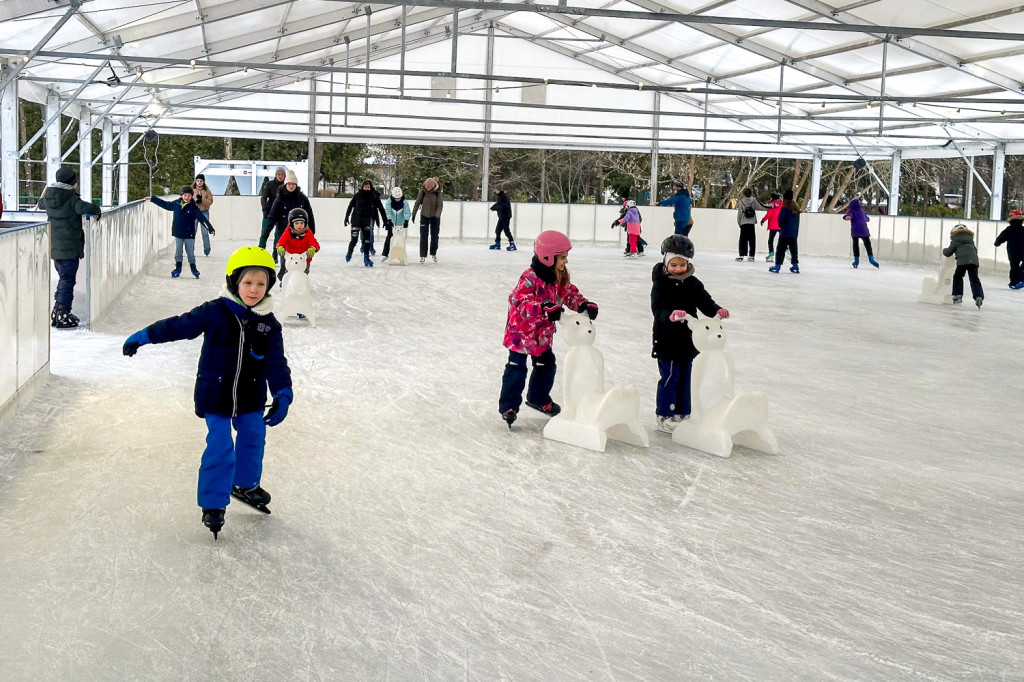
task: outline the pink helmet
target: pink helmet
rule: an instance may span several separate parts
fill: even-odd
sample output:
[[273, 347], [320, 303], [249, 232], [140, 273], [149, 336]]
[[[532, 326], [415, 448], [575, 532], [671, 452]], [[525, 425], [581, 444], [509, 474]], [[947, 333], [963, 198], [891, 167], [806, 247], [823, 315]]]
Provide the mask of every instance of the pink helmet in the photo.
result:
[[572, 247], [571, 240], [564, 234], [554, 230], [545, 230], [540, 233], [536, 239], [534, 245], [534, 251], [543, 265], [553, 266], [555, 262], [555, 258], [558, 254], [567, 253]]

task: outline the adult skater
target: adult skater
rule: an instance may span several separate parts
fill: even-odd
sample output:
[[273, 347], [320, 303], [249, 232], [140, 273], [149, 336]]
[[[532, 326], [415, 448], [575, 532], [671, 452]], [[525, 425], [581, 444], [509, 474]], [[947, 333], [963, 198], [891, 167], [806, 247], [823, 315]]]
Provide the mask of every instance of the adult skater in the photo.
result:
[[1009, 225], [996, 237], [994, 245], [997, 247], [1005, 243], [1009, 264], [1009, 289], [1024, 289], [1024, 214], [1019, 210], [1012, 210], [1008, 216]]
[[282, 166], [276, 167], [275, 178], [266, 181], [261, 189], [261, 206], [263, 214], [263, 219], [259, 244], [260, 248], [265, 248], [271, 231], [274, 226], [270, 221], [269, 217], [270, 211], [280, 189], [284, 184], [286, 176], [286, 169]]
[[51, 312], [51, 326], [61, 329], [78, 327], [80, 319], [71, 313], [76, 278], [81, 260], [84, 256], [85, 233], [82, 224], [82, 215], [101, 216], [101, 208], [95, 204], [82, 200], [76, 188], [78, 175], [70, 168], [62, 167], [56, 173], [56, 182], [45, 189], [39, 203], [45, 209], [51, 228], [50, 247], [51, 257], [59, 277], [56, 288], [54, 306]]
[[408, 228], [411, 212], [411, 207], [401, 187], [395, 186], [391, 191], [389, 200], [384, 205], [386, 217], [391, 222], [391, 226], [386, 227], [386, 239], [382, 250], [383, 262], [387, 262], [389, 256], [394, 227], [400, 225], [406, 229]]
[[794, 200], [794, 192], [788, 188], [783, 195], [783, 204], [780, 210], [778, 220], [780, 228], [780, 235], [775, 258], [775, 264], [769, 268], [770, 272], [779, 273], [784, 260], [787, 248], [790, 253], [791, 262], [790, 273], [799, 274], [797, 237], [799, 232], [799, 220], [800, 212]]
[[421, 263], [425, 262], [428, 252], [428, 235], [429, 237], [429, 254], [434, 262], [437, 263], [437, 253], [440, 223], [440, 217], [443, 210], [443, 202], [442, 187], [437, 177], [427, 178], [420, 189], [412, 211], [412, 219], [414, 223], [418, 212], [422, 208], [420, 227], [420, 239], [419, 250]]
[[315, 218], [309, 200], [299, 187], [297, 179], [293, 171], [289, 170], [286, 174], [284, 185], [280, 187], [272, 205], [268, 216], [275, 231], [273, 244], [277, 244], [288, 225], [288, 216], [293, 209], [300, 208], [305, 209], [308, 219], [307, 226], [311, 232], [315, 234]]
[[371, 181], [367, 179], [362, 182], [360, 190], [355, 193], [351, 199], [346, 212], [344, 223], [346, 227], [351, 224], [351, 237], [345, 258], [346, 262], [350, 262], [357, 241], [362, 240], [361, 250], [364, 256], [364, 267], [372, 267], [373, 263], [371, 259], [372, 229], [375, 220], [378, 215], [390, 233], [393, 223], [387, 216], [381, 201], [380, 194], [375, 190]]
[[958, 224], [951, 229], [950, 236], [950, 244], [942, 252], [945, 257], [956, 256], [956, 267], [953, 274], [952, 293], [952, 302], [957, 305], [962, 302], [964, 274], [968, 275], [975, 304], [980, 309], [983, 303], [984, 294], [979, 275], [979, 261], [977, 248], [974, 241], [974, 234], [966, 225]]
[[754, 261], [756, 252], [756, 236], [757, 210], [767, 211], [767, 207], [763, 206], [754, 194], [752, 188], [748, 187], [743, 189], [742, 196], [737, 205], [737, 222], [740, 230], [738, 244], [739, 254], [735, 261], [741, 261], [745, 258], [749, 261]]
[[[205, 174], [197, 174], [192, 185], [193, 193], [193, 200], [200, 212], [209, 220], [209, 210], [214, 200], [213, 193], [208, 187], [205, 182]], [[209, 256], [211, 251], [210, 237], [206, 227], [203, 223], [198, 223], [197, 230], [201, 232], [205, 257]]]
[[571, 282], [566, 257], [573, 246], [567, 236], [557, 231], [547, 230], [540, 233], [535, 241], [533, 261], [510, 294], [504, 344], [510, 353], [504, 372], [498, 410], [510, 429], [517, 417], [527, 379], [527, 356], [531, 358], [533, 367], [529, 382], [526, 405], [554, 418], [560, 411], [560, 406], [552, 401], [550, 393], [555, 377], [556, 365], [552, 344], [556, 321], [560, 318], [564, 306], [595, 319], [598, 313], [598, 306], [584, 298]]
[[844, 220], [849, 221], [851, 228], [852, 249], [854, 257], [852, 264], [853, 268], [858, 268], [860, 253], [858, 240], [863, 241], [870, 264], [878, 269], [879, 265], [873, 256], [869, 230], [867, 224], [870, 219], [863, 210], [858, 199], [852, 199], [844, 216]]
[[691, 329], [684, 321], [687, 317], [696, 318], [698, 311], [710, 318], [717, 314], [723, 318], [729, 318], [729, 311], [717, 305], [700, 281], [694, 275], [693, 259], [695, 250], [692, 242], [685, 235], [671, 235], [662, 242], [663, 262], [655, 265], [652, 274], [651, 307], [654, 318], [652, 357], [657, 359], [660, 377], [657, 389], [656, 410], [659, 431], [671, 433], [679, 422], [687, 418], [691, 411], [691, 377], [692, 363], [698, 352], [693, 344]]
[[150, 201], [163, 209], [173, 212], [172, 225], [172, 235], [175, 239], [175, 267], [170, 274], [174, 278], [180, 277], [182, 269], [182, 251], [188, 259], [191, 272], [195, 278], [199, 278], [200, 274], [195, 264], [194, 245], [197, 223], [205, 224], [210, 235], [215, 236], [215, 230], [207, 218], [201, 213], [196, 205], [192, 200], [192, 188], [188, 186], [181, 186], [179, 200], [170, 202], [161, 199], [155, 196], [150, 196]]
[[689, 192], [681, 181], [674, 181], [673, 188], [675, 192], [673, 196], [659, 202], [659, 206], [674, 206], [673, 210], [674, 230], [675, 234], [688, 235], [692, 227], [693, 223], [691, 212], [692, 201]]
[[497, 215], [497, 224], [495, 230], [495, 243], [489, 247], [492, 250], [501, 250], [501, 234], [504, 233], [508, 242], [507, 251], [516, 251], [517, 249], [510, 228], [510, 224], [512, 217], [512, 212], [511, 203], [503, 188], [499, 186], [494, 188], [493, 192], [496, 197], [496, 201], [490, 208], [491, 211], [495, 211]]
[[[216, 537], [224, 524], [225, 510], [232, 497], [269, 514], [270, 494], [260, 487], [267, 426], [274, 426], [284, 421], [293, 398], [291, 377], [283, 346], [282, 326], [274, 316], [270, 292], [275, 282], [274, 263], [269, 253], [259, 247], [247, 246], [237, 250], [227, 259], [226, 284], [218, 298], [209, 301], [182, 315], [158, 321], [131, 335], [123, 344], [123, 355], [133, 357], [142, 345], [192, 339], [204, 335], [194, 396], [196, 415], [206, 420], [208, 432], [200, 466], [197, 498], [203, 514], [202, 521]], [[268, 385], [274, 401], [264, 416]], [[232, 426], [237, 434], [233, 443]]]

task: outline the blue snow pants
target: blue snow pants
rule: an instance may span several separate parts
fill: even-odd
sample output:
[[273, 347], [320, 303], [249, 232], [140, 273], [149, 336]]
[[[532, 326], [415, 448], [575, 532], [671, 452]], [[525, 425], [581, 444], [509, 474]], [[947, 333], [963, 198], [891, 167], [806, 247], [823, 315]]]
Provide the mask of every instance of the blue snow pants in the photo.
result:
[[659, 360], [658, 365], [661, 378], [658, 384], [656, 415], [666, 417], [676, 415], [685, 416], [691, 413], [691, 382], [692, 358], [684, 361], [667, 361]]
[[[265, 444], [266, 428], [263, 411], [243, 414], [233, 418], [225, 416], [207, 414], [205, 418], [208, 427], [207, 444], [202, 457], [199, 473], [198, 494], [198, 505], [204, 509], [224, 509], [229, 502], [232, 485], [250, 488], [260, 483]], [[232, 425], [237, 434], [233, 442], [232, 435]]]

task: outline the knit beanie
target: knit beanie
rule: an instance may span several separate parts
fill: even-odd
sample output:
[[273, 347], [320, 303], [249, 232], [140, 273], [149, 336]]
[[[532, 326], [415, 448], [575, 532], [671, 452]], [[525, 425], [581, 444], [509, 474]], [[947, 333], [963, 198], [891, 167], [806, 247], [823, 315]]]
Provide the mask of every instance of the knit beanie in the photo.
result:
[[56, 173], [55, 178], [57, 182], [69, 185], [74, 185], [77, 180], [77, 175], [71, 168], [61, 166]]
[[201, 173], [196, 175], [194, 181], [203, 180], [204, 184], [206, 179], [204, 174]]
[[191, 186], [182, 186], [180, 189], [179, 193], [180, 195], [189, 194], [193, 194], [193, 190]]

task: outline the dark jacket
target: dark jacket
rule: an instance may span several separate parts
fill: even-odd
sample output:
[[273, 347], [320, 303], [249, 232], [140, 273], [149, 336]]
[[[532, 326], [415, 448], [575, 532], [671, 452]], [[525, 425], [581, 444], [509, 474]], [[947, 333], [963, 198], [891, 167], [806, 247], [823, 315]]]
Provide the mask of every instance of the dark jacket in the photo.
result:
[[677, 222], [689, 222], [691, 215], [691, 209], [692, 201], [688, 190], [684, 189], [680, 189], [671, 197], [659, 202], [659, 206], [673, 206], [673, 220]]
[[102, 212], [99, 206], [82, 200], [74, 188], [61, 183], [47, 187], [40, 203], [45, 210], [51, 225], [51, 258], [58, 260], [84, 258], [84, 247], [85, 239], [81, 216], [88, 214], [99, 216]]
[[380, 218], [380, 223], [384, 225], [390, 222], [385, 213], [380, 194], [372, 188], [372, 183], [370, 190], [359, 189], [351, 199], [345, 215], [345, 225], [351, 224], [357, 227], [369, 227], [375, 223], [378, 214]]
[[943, 255], [948, 257], [955, 255], [957, 265], [979, 265], [978, 251], [973, 238], [973, 232], [966, 227], [962, 227], [951, 231], [951, 241], [949, 246], [943, 250]]
[[268, 384], [272, 395], [291, 388], [291, 375], [283, 349], [282, 327], [271, 312], [262, 316], [231, 299], [223, 297], [207, 302], [182, 315], [157, 321], [145, 329], [151, 343], [163, 343], [194, 338], [204, 335], [195, 388], [195, 413], [201, 417], [206, 415], [235, 416], [252, 412], [262, 412], [266, 405]]
[[159, 207], [173, 212], [172, 229], [172, 237], [186, 239], [194, 239], [196, 235], [196, 221], [204, 224], [213, 233], [213, 227], [209, 220], [205, 217], [194, 202], [183, 203], [180, 199], [173, 201], [166, 201], [154, 196], [150, 200]]
[[709, 317], [714, 316], [720, 308], [705, 289], [702, 283], [692, 274], [694, 271], [692, 263], [687, 274], [676, 277], [669, 277], [666, 266], [660, 262], [653, 269], [652, 276], [651, 307], [654, 317], [652, 358], [669, 361], [682, 361], [694, 358], [699, 354], [692, 342], [692, 336], [689, 326], [682, 322], [672, 322], [668, 319], [674, 310], [684, 310], [688, 316], [698, 317], [698, 311]]
[[295, 208], [302, 208], [306, 211], [308, 218], [307, 225], [310, 231], [315, 234], [315, 221], [309, 200], [302, 192], [300, 187], [296, 186], [296, 190], [289, 192], [283, 184], [279, 189], [268, 215], [269, 222], [278, 230], [282, 231], [288, 227], [288, 213]]
[[507, 195], [503, 191], [499, 191], [495, 202], [490, 208], [491, 211], [495, 211], [500, 222], [501, 221], [510, 221], [512, 217], [512, 210], [510, 201]]
[[264, 218], [268, 217], [274, 200], [277, 196], [279, 189], [284, 186], [284, 182], [277, 182], [276, 176], [267, 181], [263, 186], [261, 190], [261, 206]]
[[1008, 256], [1011, 259], [1019, 259], [1024, 258], [1024, 221], [1018, 220], [1013, 220], [998, 236], [995, 241], [994, 245], [998, 247], [1005, 242]]
[[799, 230], [799, 213], [795, 213], [787, 206], [783, 205], [779, 212], [778, 218], [778, 222], [780, 230], [779, 236], [782, 238], [797, 238]]

